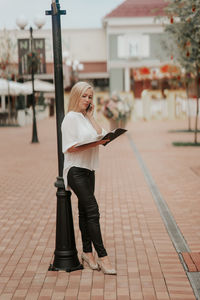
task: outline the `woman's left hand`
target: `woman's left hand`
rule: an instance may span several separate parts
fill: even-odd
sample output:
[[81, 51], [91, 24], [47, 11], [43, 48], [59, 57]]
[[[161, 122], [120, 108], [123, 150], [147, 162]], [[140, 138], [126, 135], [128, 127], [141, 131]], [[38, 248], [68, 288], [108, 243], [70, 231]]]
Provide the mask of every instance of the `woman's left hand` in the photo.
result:
[[92, 103], [91, 102], [89, 110], [86, 112], [86, 116], [89, 118], [91, 118], [93, 116], [94, 110], [94, 104]]

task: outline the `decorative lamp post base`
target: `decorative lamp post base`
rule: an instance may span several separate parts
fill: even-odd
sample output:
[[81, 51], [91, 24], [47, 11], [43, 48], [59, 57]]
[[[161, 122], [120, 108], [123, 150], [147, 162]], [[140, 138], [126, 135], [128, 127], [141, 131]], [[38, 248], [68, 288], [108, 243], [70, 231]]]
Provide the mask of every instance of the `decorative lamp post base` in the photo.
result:
[[59, 271], [64, 270], [62, 271], [70, 272], [83, 269], [83, 265], [81, 264], [80, 263], [77, 257], [77, 252], [75, 253], [71, 253], [66, 251], [56, 252], [55, 250], [55, 254], [54, 263], [52, 264], [50, 264], [48, 271]]
[[80, 264], [77, 253], [75, 242], [73, 220], [72, 216], [71, 199], [71, 192], [65, 190], [63, 178], [58, 176], [55, 185], [57, 188], [57, 204], [56, 237], [56, 248], [54, 252], [54, 262], [49, 267], [48, 271], [55, 271], [64, 270], [67, 272], [83, 269], [82, 263]]
[[64, 270], [62, 271], [70, 272], [83, 269], [83, 265], [81, 264], [80, 263], [77, 257], [77, 250], [76, 253], [72, 253], [65, 251], [55, 251], [54, 255], [55, 255], [54, 261], [53, 264], [50, 264], [48, 271], [59, 271]]

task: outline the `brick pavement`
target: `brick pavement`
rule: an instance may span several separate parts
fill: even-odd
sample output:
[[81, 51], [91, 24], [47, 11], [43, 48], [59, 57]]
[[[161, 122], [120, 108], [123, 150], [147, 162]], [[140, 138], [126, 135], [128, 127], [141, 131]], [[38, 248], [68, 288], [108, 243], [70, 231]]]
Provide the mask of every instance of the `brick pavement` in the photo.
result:
[[[106, 147], [101, 147], [100, 157], [101, 165], [96, 174], [96, 196], [99, 203], [101, 216], [101, 227], [106, 247], [113, 263], [117, 267], [118, 276], [104, 276], [101, 272], [93, 271], [86, 267], [83, 271], [78, 271], [70, 273], [62, 272], [47, 272], [48, 266], [52, 260], [55, 244], [55, 221], [56, 201], [54, 184], [57, 173], [56, 138], [55, 119], [49, 119], [38, 122], [38, 132], [40, 144], [34, 145], [30, 144], [31, 134], [31, 127], [17, 128], [0, 128], [0, 137], [1, 143], [0, 152], [1, 158], [0, 179], [0, 273], [0, 300], [15, 299], [32, 299], [101, 300], [122, 300], [131, 299], [160, 300], [173, 299], [190, 300], [195, 299], [192, 289], [163, 223], [145, 180], [143, 173], [125, 135]], [[129, 132], [137, 146], [162, 195], [165, 199], [192, 251], [198, 252], [200, 248], [199, 235], [199, 185], [200, 177], [194, 172], [194, 168], [198, 167], [199, 149], [191, 148], [182, 149], [171, 146], [171, 141], [178, 139], [192, 139], [191, 135], [183, 133], [176, 134], [168, 133], [168, 129], [183, 128], [187, 123], [183, 121], [152, 121], [150, 122], [135, 122], [128, 125]], [[81, 244], [77, 214], [77, 200], [73, 195], [72, 203], [77, 250], [81, 253]]]

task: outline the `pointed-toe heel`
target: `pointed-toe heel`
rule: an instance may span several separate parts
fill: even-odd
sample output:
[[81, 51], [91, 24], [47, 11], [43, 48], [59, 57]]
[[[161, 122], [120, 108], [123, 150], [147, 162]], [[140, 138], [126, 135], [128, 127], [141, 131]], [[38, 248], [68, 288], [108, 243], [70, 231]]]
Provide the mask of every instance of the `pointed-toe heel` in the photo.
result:
[[82, 258], [82, 262], [83, 266], [85, 261], [91, 269], [94, 270], [98, 270], [99, 268], [97, 263], [95, 264], [92, 262], [91, 262], [89, 258], [84, 255], [84, 253], [82, 253], [81, 260]]
[[101, 261], [99, 259], [97, 262], [99, 270], [100, 268], [104, 274], [109, 275], [116, 275], [117, 273], [115, 269], [113, 268], [109, 269], [104, 266], [103, 265]]

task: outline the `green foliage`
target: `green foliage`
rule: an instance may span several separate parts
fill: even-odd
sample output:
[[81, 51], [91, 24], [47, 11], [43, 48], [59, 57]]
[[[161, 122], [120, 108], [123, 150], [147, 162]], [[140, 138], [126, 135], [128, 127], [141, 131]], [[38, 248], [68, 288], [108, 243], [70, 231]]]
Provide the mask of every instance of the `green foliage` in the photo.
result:
[[193, 146], [197, 147], [195, 146], [199, 147], [200, 145], [200, 143], [186, 142], [173, 142], [172, 144], [175, 146], [179, 147], [184, 146], [191, 146], [189, 147]]
[[37, 104], [43, 108], [41, 109], [40, 110], [40, 111], [44, 111], [47, 105], [45, 102], [45, 99], [43, 93], [41, 92], [38, 98]]
[[31, 51], [33, 52], [29, 52], [27, 55], [27, 59], [28, 71], [30, 73], [32, 73], [32, 69], [34, 73], [37, 73], [38, 67], [39, 69], [40, 61], [39, 53], [35, 51]]
[[38, 98], [38, 103], [36, 104], [41, 105], [45, 106], [45, 99], [43, 95], [43, 93], [40, 93], [39, 97]]
[[200, 0], [169, 0], [166, 9], [166, 13], [170, 21], [170, 24], [166, 25], [165, 30], [169, 35], [170, 45], [171, 49], [171, 53], [176, 61], [182, 66], [187, 74], [191, 74], [196, 77], [200, 67], [200, 27], [199, 23], [200, 15]]
[[25, 109], [25, 97], [21, 95], [20, 94], [17, 98], [16, 105], [16, 110], [20, 110]]
[[191, 77], [195, 78], [196, 82], [196, 89], [197, 100], [195, 124], [195, 134], [194, 141], [197, 145], [198, 119], [199, 108], [200, 88], [200, 26], [199, 22], [200, 18], [200, 0], [168, 0], [168, 5], [166, 8], [166, 13], [170, 21], [168, 25], [167, 24], [165, 30], [168, 34], [171, 39], [171, 50], [173, 51], [173, 55], [176, 61], [181, 65], [184, 70], [186, 74], [185, 79], [187, 92], [188, 90], [188, 85]]

